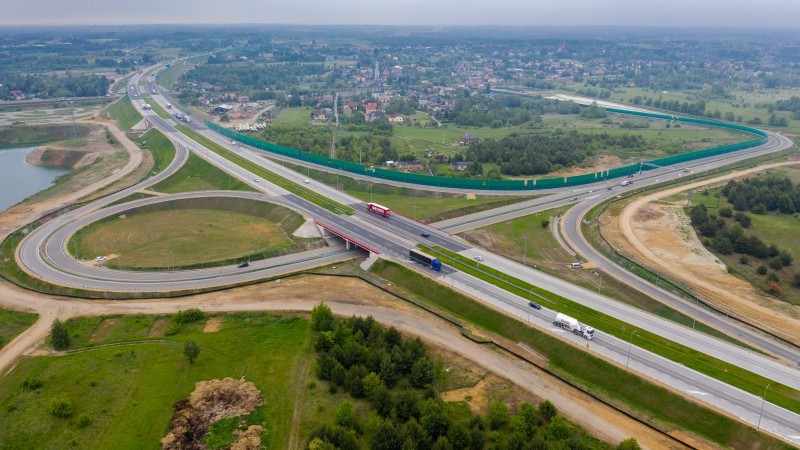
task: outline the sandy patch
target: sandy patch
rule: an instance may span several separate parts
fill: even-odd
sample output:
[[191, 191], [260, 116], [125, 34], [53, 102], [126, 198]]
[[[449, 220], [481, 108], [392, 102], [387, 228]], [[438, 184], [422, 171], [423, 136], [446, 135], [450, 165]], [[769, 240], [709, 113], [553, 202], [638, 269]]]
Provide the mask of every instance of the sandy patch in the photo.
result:
[[155, 320], [148, 331], [148, 336], [153, 337], [164, 336], [166, 328], [168, 327], [171, 322], [171, 319], [167, 317], [160, 317]]
[[202, 332], [207, 333], [220, 331], [223, 324], [224, 318], [220, 316], [215, 316], [208, 319], [205, 323]]
[[441, 393], [441, 399], [446, 402], [457, 402], [464, 401], [475, 414], [485, 415], [488, 409], [489, 399], [487, 388], [487, 381], [483, 379], [473, 386], [464, 388], [447, 391]]
[[800, 307], [772, 298], [762, 293], [745, 281], [728, 273], [724, 265], [702, 245], [680, 205], [654, 203], [657, 199], [666, 198], [684, 191], [710, 184], [717, 183], [769, 168], [798, 163], [790, 161], [751, 169], [662, 191], [636, 199], [623, 209], [617, 217], [607, 213], [600, 217], [604, 228], [604, 233], [615, 248], [622, 250], [648, 266], [690, 287], [695, 294], [704, 301], [723, 311], [729, 311], [732, 316], [738, 317], [774, 334], [795, 343], [800, 343], [800, 338], [795, 330], [800, 329]]

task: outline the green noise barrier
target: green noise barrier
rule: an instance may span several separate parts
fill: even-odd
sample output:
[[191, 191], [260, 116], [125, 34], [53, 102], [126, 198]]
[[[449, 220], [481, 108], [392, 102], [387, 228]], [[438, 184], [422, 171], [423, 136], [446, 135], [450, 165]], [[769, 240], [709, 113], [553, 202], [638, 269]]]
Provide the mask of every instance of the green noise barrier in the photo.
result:
[[252, 147], [271, 153], [359, 175], [391, 181], [437, 187], [494, 191], [509, 191], [540, 190], [576, 186], [628, 176], [639, 172], [729, 153], [762, 145], [767, 141], [767, 132], [741, 125], [698, 118], [691, 118], [659, 113], [634, 111], [614, 108], [605, 108], [606, 112], [730, 129], [752, 134], [755, 138], [737, 143], [719, 146], [670, 156], [602, 171], [566, 177], [521, 179], [507, 180], [454, 178], [401, 172], [379, 168], [368, 168], [364, 165], [342, 160], [334, 159], [297, 149], [281, 146], [230, 130], [206, 120], [205, 124], [211, 129], [229, 138]]

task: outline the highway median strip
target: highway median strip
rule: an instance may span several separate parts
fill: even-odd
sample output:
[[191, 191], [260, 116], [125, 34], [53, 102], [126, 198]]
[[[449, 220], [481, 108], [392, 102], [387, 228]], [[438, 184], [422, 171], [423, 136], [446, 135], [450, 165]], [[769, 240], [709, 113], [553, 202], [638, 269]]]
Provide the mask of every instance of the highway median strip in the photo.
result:
[[[765, 386], [771, 383], [769, 379], [657, 335], [648, 331], [635, 327], [620, 320], [594, 310], [588, 307], [483, 265], [479, 267], [475, 261], [440, 247], [421, 246], [424, 251], [439, 258], [442, 262], [473, 276], [523, 298], [534, 298], [547, 307], [571, 316], [603, 333], [607, 333], [625, 341], [633, 339], [638, 346], [651, 352], [757, 396], [761, 396]], [[800, 413], [800, 391], [773, 381], [770, 387], [770, 402], [793, 412]], [[635, 340], [629, 336], [636, 329]]]

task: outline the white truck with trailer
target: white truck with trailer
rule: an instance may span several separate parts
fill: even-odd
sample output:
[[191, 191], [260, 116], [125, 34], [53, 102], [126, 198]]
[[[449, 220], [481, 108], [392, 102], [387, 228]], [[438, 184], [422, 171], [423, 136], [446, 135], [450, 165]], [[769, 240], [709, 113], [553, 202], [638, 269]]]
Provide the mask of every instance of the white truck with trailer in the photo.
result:
[[595, 331], [592, 327], [583, 325], [576, 319], [561, 313], [557, 313], [556, 320], [552, 323], [556, 326], [572, 332], [574, 334], [582, 337], [587, 340], [592, 340], [594, 337]]

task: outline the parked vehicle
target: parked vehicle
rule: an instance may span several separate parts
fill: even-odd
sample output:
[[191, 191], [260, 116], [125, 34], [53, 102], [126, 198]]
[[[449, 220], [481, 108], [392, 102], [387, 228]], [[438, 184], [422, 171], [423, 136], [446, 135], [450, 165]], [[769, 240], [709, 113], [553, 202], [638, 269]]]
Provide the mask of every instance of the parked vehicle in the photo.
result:
[[571, 263], [571, 266], [569, 266], [573, 269], [579, 269], [583, 267], [582, 263], [574, 262], [576, 263]]
[[571, 332], [576, 335], [588, 340], [593, 340], [596, 331], [590, 326], [584, 326], [576, 319], [561, 313], [557, 313], [556, 320], [552, 323], [556, 326]]
[[368, 203], [367, 207], [368, 211], [370, 211], [383, 216], [387, 217], [391, 214], [391, 210], [388, 208], [383, 206], [376, 203]]
[[415, 249], [409, 249], [409, 259], [426, 266], [435, 271], [440, 271], [442, 267], [441, 261], [436, 258], [421, 252]]

